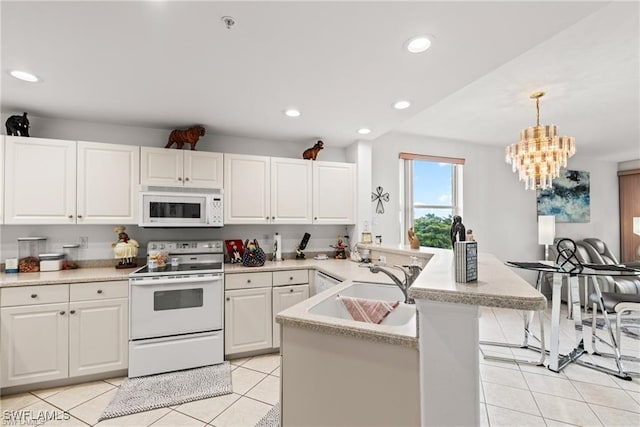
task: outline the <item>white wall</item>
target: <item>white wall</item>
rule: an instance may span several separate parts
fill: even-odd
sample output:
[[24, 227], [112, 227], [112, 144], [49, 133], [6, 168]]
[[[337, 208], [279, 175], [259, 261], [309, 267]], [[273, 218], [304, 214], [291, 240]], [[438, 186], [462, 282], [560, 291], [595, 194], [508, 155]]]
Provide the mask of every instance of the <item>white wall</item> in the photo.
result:
[[623, 162], [618, 163], [618, 170], [620, 171], [625, 170], [640, 169], [640, 159], [636, 160], [634, 160]]
[[[34, 137], [90, 141], [129, 145], [164, 147], [172, 129], [146, 128], [99, 123], [76, 121], [29, 116], [30, 124], [30, 135]], [[302, 158], [302, 152], [313, 145], [315, 141], [299, 142], [290, 142], [256, 139], [237, 136], [218, 135], [207, 133], [198, 142], [196, 148], [200, 151], [209, 151], [260, 155], [293, 158]], [[346, 161], [345, 148], [332, 148], [329, 140], [325, 142], [325, 148], [318, 154], [318, 160], [335, 161]], [[11, 114], [3, 113], [1, 119], [3, 124]]]
[[[282, 237], [283, 253], [294, 252], [304, 233], [308, 232], [312, 235], [305, 252], [325, 252], [329, 254], [333, 250], [328, 246], [335, 244], [338, 236], [348, 234], [347, 227], [328, 225], [291, 225], [287, 226], [269, 225], [228, 225], [221, 229], [144, 229], [132, 225], [127, 227], [128, 235], [141, 243], [140, 255], [144, 254], [148, 240], [179, 239], [257, 239], [267, 254], [271, 252], [274, 232], [278, 232]], [[38, 226], [0, 225], [0, 261], [17, 256], [17, 237], [48, 236], [48, 251], [60, 252], [63, 243], [79, 243], [80, 236], [88, 236], [90, 248], [80, 250], [79, 259], [101, 259], [112, 258], [111, 243], [117, 240], [113, 225], [60, 225]], [[119, 144], [164, 147], [171, 129], [157, 129], [55, 119], [30, 116], [31, 137], [92, 141]], [[214, 135], [207, 134], [198, 141], [197, 150], [263, 155], [279, 157], [302, 158], [302, 152], [311, 144], [253, 139], [236, 136]], [[331, 161], [346, 161], [346, 150], [342, 148], [331, 148], [328, 141], [317, 159]], [[6, 120], [10, 114], [2, 113], [2, 123]]]
[[[463, 182], [464, 193], [463, 208], [463, 222], [467, 228], [471, 228], [482, 252], [491, 252], [502, 260], [534, 260], [543, 258], [543, 247], [537, 244], [536, 192], [525, 189], [504, 159], [504, 149], [443, 139], [426, 138], [401, 134], [388, 134], [373, 141], [372, 188], [382, 185], [392, 198], [384, 215], [376, 215], [373, 228], [374, 234], [381, 234], [385, 242], [398, 243], [400, 239], [399, 213], [399, 152], [406, 152], [442, 156], [465, 158]], [[609, 244], [615, 252], [619, 252], [618, 217], [617, 164], [611, 162], [583, 159], [577, 155], [569, 161], [569, 168], [591, 172], [591, 222], [583, 224], [557, 224], [557, 235], [580, 239], [586, 237], [599, 237]]]

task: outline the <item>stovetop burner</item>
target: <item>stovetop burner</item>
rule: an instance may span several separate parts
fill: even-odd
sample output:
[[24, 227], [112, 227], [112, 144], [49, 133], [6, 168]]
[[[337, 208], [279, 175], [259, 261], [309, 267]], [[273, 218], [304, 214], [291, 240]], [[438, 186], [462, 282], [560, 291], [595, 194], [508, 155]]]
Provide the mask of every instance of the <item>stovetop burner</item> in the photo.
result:
[[[182, 276], [195, 274], [214, 273], [223, 273], [224, 269], [223, 263], [224, 259], [222, 241], [214, 240], [208, 241], [152, 241], [148, 243], [148, 256], [156, 255], [159, 252], [164, 252], [166, 256], [166, 265], [156, 268], [151, 269], [146, 265], [131, 273], [130, 277], [139, 279], [144, 277], [163, 276]], [[173, 263], [178, 265], [170, 265]]]

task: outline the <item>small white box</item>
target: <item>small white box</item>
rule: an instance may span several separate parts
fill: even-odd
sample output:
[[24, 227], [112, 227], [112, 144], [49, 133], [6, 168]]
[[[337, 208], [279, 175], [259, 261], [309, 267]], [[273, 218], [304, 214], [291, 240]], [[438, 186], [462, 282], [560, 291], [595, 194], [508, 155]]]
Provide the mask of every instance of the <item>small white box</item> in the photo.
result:
[[40, 262], [40, 272], [53, 271], [57, 271], [62, 270], [64, 257], [64, 254], [53, 253], [49, 254], [39, 254]]

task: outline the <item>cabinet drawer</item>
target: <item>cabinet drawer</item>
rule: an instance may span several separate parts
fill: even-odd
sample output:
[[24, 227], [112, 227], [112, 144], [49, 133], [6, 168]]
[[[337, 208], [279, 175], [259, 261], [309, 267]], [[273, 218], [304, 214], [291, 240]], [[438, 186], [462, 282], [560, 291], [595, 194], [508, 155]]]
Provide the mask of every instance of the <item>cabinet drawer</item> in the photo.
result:
[[51, 285], [29, 286], [4, 288], [0, 289], [0, 302], [2, 307], [55, 303], [64, 303], [68, 302], [69, 294], [69, 284], [61, 284], [59, 285]]
[[287, 270], [285, 271], [279, 271], [273, 272], [273, 286], [278, 286], [300, 284], [304, 284], [309, 283], [308, 270]]
[[272, 287], [272, 272], [258, 272], [256, 273], [250, 273], [228, 274], [225, 275], [225, 290], [238, 289], [242, 289], [262, 287]]
[[103, 282], [75, 283], [70, 285], [70, 301], [74, 301], [97, 300], [115, 298], [124, 298], [128, 297], [128, 281], [107, 281]]

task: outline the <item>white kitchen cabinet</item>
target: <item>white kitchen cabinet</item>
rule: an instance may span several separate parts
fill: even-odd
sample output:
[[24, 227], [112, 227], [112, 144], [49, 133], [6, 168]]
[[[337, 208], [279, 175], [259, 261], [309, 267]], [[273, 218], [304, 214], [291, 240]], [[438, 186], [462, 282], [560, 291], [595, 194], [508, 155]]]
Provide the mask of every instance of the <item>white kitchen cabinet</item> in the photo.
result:
[[5, 224], [137, 224], [139, 168], [139, 147], [135, 146], [7, 136], [5, 140], [5, 177], [4, 181], [5, 201]]
[[5, 307], [0, 308], [1, 329], [0, 336], [1, 349], [0, 354], [0, 387], [7, 387], [65, 378], [68, 376], [68, 303], [58, 303]]
[[5, 136], [5, 224], [63, 224], [76, 223], [76, 141]]
[[307, 160], [272, 157], [270, 161], [271, 185], [271, 223], [278, 224], [310, 224], [312, 220], [312, 162]]
[[265, 271], [242, 273], [227, 274], [225, 278], [226, 299], [225, 312], [225, 355], [230, 355], [278, 348], [280, 344], [280, 330], [274, 319], [277, 313], [298, 303], [309, 297], [309, 271], [305, 269], [298, 270], [282, 270], [271, 272]]
[[225, 291], [225, 355], [260, 350], [272, 347], [272, 291], [271, 287], [257, 288]]
[[69, 373], [70, 377], [127, 369], [128, 363], [128, 299], [124, 298], [93, 301], [70, 302], [69, 307]]
[[223, 188], [223, 154], [221, 153], [149, 147], [141, 147], [140, 180], [142, 185], [203, 188]]
[[280, 325], [275, 322], [275, 318], [278, 313], [292, 306], [309, 298], [309, 285], [307, 284], [301, 285], [285, 286], [275, 287], [272, 289], [273, 311], [273, 347], [277, 349], [280, 345]]
[[44, 285], [4, 288], [0, 289], [0, 314], [1, 320], [0, 343], [0, 388], [42, 382], [56, 379], [123, 370], [128, 367], [128, 281], [111, 281], [54, 285]]
[[356, 202], [356, 171], [355, 164], [345, 163], [315, 161], [313, 165], [313, 223], [318, 224], [355, 224]]
[[225, 190], [224, 217], [224, 224], [265, 224], [270, 223], [271, 212], [270, 177], [270, 157], [234, 154], [224, 154], [224, 186]]
[[138, 224], [138, 191], [140, 159], [140, 147], [117, 144], [110, 144], [78, 141], [77, 146], [77, 224]]

